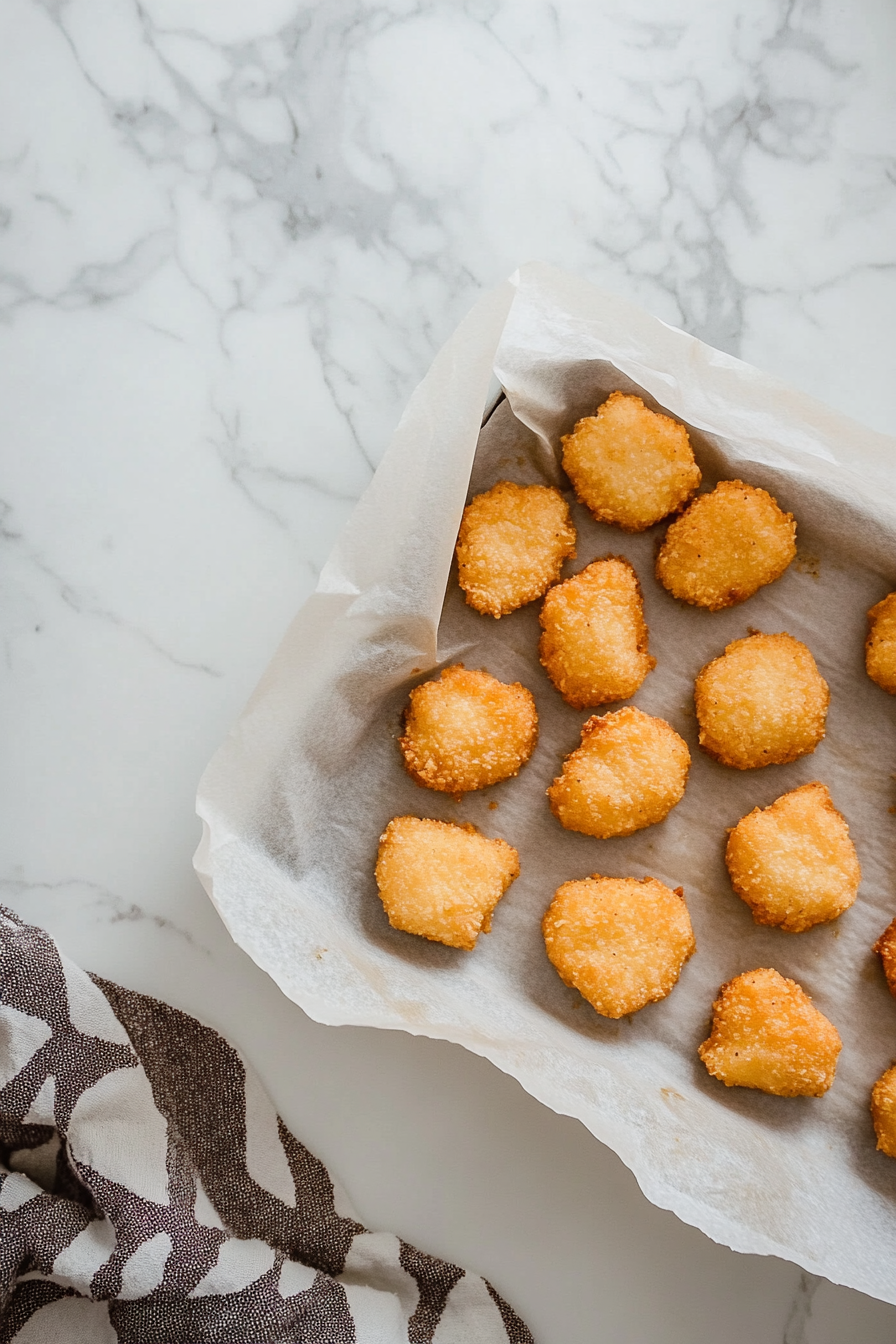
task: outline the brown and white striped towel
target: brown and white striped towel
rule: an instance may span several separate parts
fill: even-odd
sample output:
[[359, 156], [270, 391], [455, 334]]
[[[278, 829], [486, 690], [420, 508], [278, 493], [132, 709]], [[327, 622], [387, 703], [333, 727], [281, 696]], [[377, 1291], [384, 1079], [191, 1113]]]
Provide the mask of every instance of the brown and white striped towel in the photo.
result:
[[324, 1166], [285, 1128], [250, 1068], [218, 1033], [168, 1005], [88, 975], [61, 955], [51, 938], [0, 907], [0, 1343], [79, 1344], [120, 1340], [132, 1344], [199, 1344], [204, 1341], [268, 1344], [532, 1344], [528, 1329], [485, 1280], [415, 1249], [392, 1234], [369, 1232], [360, 1224]]

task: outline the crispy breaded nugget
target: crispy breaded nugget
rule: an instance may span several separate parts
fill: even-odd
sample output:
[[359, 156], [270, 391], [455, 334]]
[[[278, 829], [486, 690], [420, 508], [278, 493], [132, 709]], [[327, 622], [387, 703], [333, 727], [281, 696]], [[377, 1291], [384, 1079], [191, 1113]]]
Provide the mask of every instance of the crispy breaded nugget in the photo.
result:
[[675, 598], [716, 611], [740, 603], [782, 575], [796, 555], [794, 516], [781, 510], [770, 493], [736, 480], [720, 482], [714, 490], [695, 499], [681, 517], [671, 523], [657, 558], [656, 577]]
[[729, 1086], [742, 1086], [781, 1096], [820, 1096], [831, 1087], [842, 1042], [835, 1027], [813, 1004], [807, 993], [793, 980], [786, 979], [775, 969], [759, 969], [741, 974], [722, 986], [713, 1007], [712, 1035], [697, 1050], [709, 1073]]
[[459, 663], [443, 670], [440, 678], [423, 683], [411, 691], [404, 721], [404, 732], [399, 741], [407, 770], [417, 783], [441, 792], [458, 793], [479, 789], [516, 775], [533, 751], [537, 738], [537, 715], [532, 694], [519, 683], [504, 684], [483, 670], [469, 672]]
[[375, 881], [391, 926], [457, 948], [473, 950], [479, 932], [490, 932], [492, 911], [520, 870], [517, 851], [502, 839], [487, 839], [470, 825], [462, 826], [404, 815], [390, 821], [380, 839]]
[[468, 604], [483, 613], [499, 618], [542, 596], [551, 584], [558, 579], [564, 559], [575, 555], [576, 533], [570, 519], [568, 506], [558, 490], [540, 484], [524, 487], [502, 480], [488, 491], [476, 496], [464, 511], [456, 549], [460, 584]]
[[725, 857], [734, 890], [750, 906], [756, 924], [776, 926], [790, 932], [800, 932], [837, 917], [854, 903], [862, 873], [845, 819], [834, 806], [827, 788], [816, 780], [784, 794], [766, 809], [755, 808], [730, 831]]
[[742, 770], [787, 763], [814, 751], [824, 736], [829, 691], [807, 646], [787, 633], [769, 635], [756, 633], [728, 644], [723, 654], [703, 667], [695, 682], [695, 705], [700, 728], [699, 742], [702, 749], [721, 763]]
[[544, 631], [539, 644], [540, 659], [563, 698], [575, 708], [591, 707], [632, 696], [657, 661], [648, 654], [648, 632], [644, 621], [641, 591], [635, 571], [626, 559], [612, 556], [589, 564], [583, 571], [551, 589], [546, 596], [539, 619]]
[[880, 936], [871, 950], [880, 957], [887, 982], [892, 994], [896, 997], [896, 919], [894, 919]]
[[600, 838], [629, 834], [663, 820], [683, 796], [691, 758], [686, 744], [667, 722], [630, 706], [602, 716], [592, 716], [581, 729], [581, 745], [566, 758], [561, 775], [554, 780], [547, 792], [553, 813], [565, 828]]
[[697, 948], [682, 888], [673, 891], [655, 879], [611, 878], [596, 875], [560, 885], [543, 920], [542, 928], [548, 957], [565, 983], [578, 990], [599, 1013], [615, 1020], [667, 996], [675, 985], [685, 962]]
[[877, 1149], [890, 1157], [896, 1157], [896, 1065], [884, 1072], [874, 1085], [871, 1096], [871, 1112], [877, 1140]]
[[867, 612], [870, 628], [865, 647], [866, 669], [869, 677], [890, 694], [896, 694], [896, 593], [890, 593]]
[[695, 462], [686, 427], [667, 416], [649, 410], [640, 397], [613, 391], [596, 413], [577, 422], [572, 433], [562, 437], [563, 453], [562, 462], [578, 497], [599, 521], [617, 524], [627, 531], [642, 531], [681, 507], [700, 485], [701, 473]]

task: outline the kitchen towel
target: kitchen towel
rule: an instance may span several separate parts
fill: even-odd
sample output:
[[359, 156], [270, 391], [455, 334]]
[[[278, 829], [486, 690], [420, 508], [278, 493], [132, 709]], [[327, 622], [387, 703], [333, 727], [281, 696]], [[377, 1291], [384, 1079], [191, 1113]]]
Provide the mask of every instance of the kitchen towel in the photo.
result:
[[404, 1344], [532, 1344], [528, 1329], [485, 1279], [414, 1249], [393, 1234], [365, 1230], [325, 1168], [285, 1127], [249, 1066], [218, 1033], [166, 1004], [87, 974], [64, 957], [47, 934], [0, 908], [0, 1342], [169, 1344], [232, 1341], [242, 1344]]

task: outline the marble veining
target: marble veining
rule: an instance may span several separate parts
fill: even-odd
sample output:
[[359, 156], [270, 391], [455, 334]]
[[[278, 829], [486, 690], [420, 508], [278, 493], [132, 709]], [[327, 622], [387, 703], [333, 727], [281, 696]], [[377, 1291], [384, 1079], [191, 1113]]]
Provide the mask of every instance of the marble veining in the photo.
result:
[[11, 905], [22, 901], [33, 906], [36, 898], [61, 894], [69, 901], [78, 900], [79, 915], [84, 916], [89, 910], [98, 922], [113, 925], [123, 921], [132, 922], [147, 921], [156, 928], [181, 938], [202, 954], [210, 956], [210, 951], [200, 946], [191, 933], [172, 920], [127, 900], [97, 883], [74, 880], [63, 880], [51, 883], [34, 883], [5, 878], [0, 880], [0, 900]]
[[815, 1275], [801, 1271], [791, 1309], [783, 1335], [783, 1344], [808, 1344], [813, 1302], [816, 1292], [822, 1281]]
[[[2, 899], [49, 929], [84, 966], [171, 999], [238, 1038], [296, 1129], [344, 1176], [366, 1218], [490, 1275], [543, 1339], [782, 1340], [783, 1344], [884, 1343], [896, 1330], [896, 1312], [777, 1262], [732, 1256], [645, 1204], [614, 1158], [482, 1065], [438, 1045], [369, 1033], [330, 1033], [307, 1022], [230, 943], [191, 873], [194, 783], [262, 671], [373, 471], [414, 385], [478, 293], [533, 257], [571, 269], [884, 430], [892, 430], [896, 399], [890, 367], [896, 321], [896, 96], [891, 73], [896, 14], [889, 0], [762, 0], [706, 6], [695, 0], [252, 0], [7, 0], [0, 10], [0, 345], [3, 775]], [[469, 1116], [466, 1167], [424, 1147], [400, 1095], [412, 1060], [442, 1112]], [[493, 1171], [469, 1178], [498, 1107], [507, 1169], [530, 1172], [528, 1197]], [[382, 1104], [383, 1132], [402, 1135], [396, 1150], [374, 1149], [350, 1114]], [[441, 1192], [416, 1208], [415, 1189]]]

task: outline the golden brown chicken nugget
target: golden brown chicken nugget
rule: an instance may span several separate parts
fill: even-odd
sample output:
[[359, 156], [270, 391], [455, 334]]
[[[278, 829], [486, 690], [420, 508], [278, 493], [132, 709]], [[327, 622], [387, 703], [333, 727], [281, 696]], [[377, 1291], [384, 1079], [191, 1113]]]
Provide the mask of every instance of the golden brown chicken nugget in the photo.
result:
[[896, 919], [893, 919], [871, 949], [880, 957], [886, 979], [891, 992], [896, 998]]
[[399, 741], [407, 770], [419, 785], [443, 792], [458, 793], [479, 789], [514, 776], [531, 755], [537, 741], [537, 715], [532, 694], [519, 683], [504, 684], [483, 670], [468, 671], [459, 663], [443, 670], [439, 678], [424, 683], [411, 691], [404, 721], [404, 732]]
[[834, 806], [827, 787], [816, 781], [786, 793], [765, 809], [755, 808], [730, 831], [725, 856], [734, 891], [750, 906], [756, 924], [776, 926], [790, 932], [800, 932], [837, 917], [854, 903], [862, 873], [845, 819]]
[[648, 409], [640, 398], [613, 391], [595, 415], [588, 415], [560, 440], [563, 446], [563, 467], [579, 499], [589, 508], [599, 523], [615, 523], [627, 532], [642, 532], [686, 503], [700, 484], [700, 474], [685, 427], [669, 417]]
[[815, 1006], [800, 985], [775, 970], [764, 968], [743, 973], [722, 986], [713, 1007], [712, 1035], [697, 1050], [709, 1073], [729, 1086], [742, 1086], [781, 1096], [820, 1096], [831, 1087], [842, 1042], [835, 1027]]
[[871, 1097], [871, 1110], [874, 1127], [877, 1138], [877, 1149], [890, 1157], [896, 1157], [896, 1065], [886, 1070], [873, 1087]]
[[375, 874], [380, 896], [391, 926], [462, 950], [474, 949], [479, 932], [490, 932], [492, 911], [520, 870], [517, 851], [503, 840], [485, 838], [470, 825], [464, 826], [404, 815], [390, 821], [381, 837]]
[[782, 575], [796, 555], [794, 516], [783, 512], [769, 493], [736, 480], [720, 482], [714, 490], [695, 499], [683, 514], [670, 525], [657, 558], [656, 577], [675, 598], [716, 611], [740, 603]]
[[703, 667], [695, 682], [695, 706], [700, 727], [699, 744], [704, 751], [724, 765], [743, 770], [774, 764], [784, 764], [814, 751], [823, 738], [830, 693], [807, 646], [785, 632], [771, 635], [756, 633], [728, 644], [723, 654]]
[[579, 420], [571, 434], [562, 437], [562, 463], [580, 500], [587, 506], [598, 521], [615, 524], [630, 532], [642, 531], [682, 506], [700, 485], [701, 473], [695, 462], [686, 427], [667, 416], [648, 409], [640, 397], [613, 391], [594, 415]]
[[558, 490], [543, 485], [520, 486], [503, 480], [486, 492], [476, 496], [464, 511], [456, 549], [460, 584], [468, 604], [483, 613], [499, 618], [542, 596], [551, 584], [557, 580], [564, 560], [575, 555], [576, 533], [570, 519], [568, 506]]
[[673, 891], [655, 879], [611, 878], [596, 875], [561, 885], [543, 919], [542, 927], [548, 956], [564, 983], [578, 990], [600, 1014], [617, 1019], [667, 996], [678, 980], [684, 964], [697, 948], [682, 888]]
[[644, 618], [640, 586], [632, 565], [624, 558], [607, 556], [547, 592], [539, 619], [544, 632], [539, 645], [540, 658], [552, 681], [567, 702], [577, 708], [592, 707], [633, 696], [657, 661], [648, 654], [648, 633]]
[[667, 722], [630, 706], [602, 716], [593, 716], [583, 725], [581, 745], [565, 759], [562, 772], [547, 791], [552, 811], [565, 828], [600, 838], [629, 834], [663, 820], [684, 794], [691, 757], [685, 742]]
[[870, 678], [890, 694], [896, 694], [896, 593], [890, 593], [867, 612], [870, 628], [865, 647], [866, 670]]

